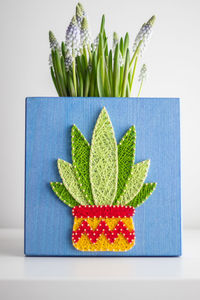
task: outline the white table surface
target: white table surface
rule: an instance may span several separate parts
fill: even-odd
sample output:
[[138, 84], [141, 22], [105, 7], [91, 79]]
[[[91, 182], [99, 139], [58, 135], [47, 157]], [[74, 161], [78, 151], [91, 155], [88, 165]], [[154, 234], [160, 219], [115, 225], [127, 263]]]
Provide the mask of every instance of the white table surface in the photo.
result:
[[0, 232], [0, 299], [41, 300], [39, 299], [57, 300], [64, 299], [68, 300], [85, 299], [89, 300], [110, 299], [135, 299], [139, 300], [148, 299], [171, 300], [200, 299], [200, 230], [189, 230], [184, 232], [183, 237], [183, 256], [181, 257], [149, 258], [141, 257], [130, 258], [126, 257], [122, 258], [102, 258], [90, 258], [44, 257], [24, 257], [23, 252], [23, 230], [1, 229]]

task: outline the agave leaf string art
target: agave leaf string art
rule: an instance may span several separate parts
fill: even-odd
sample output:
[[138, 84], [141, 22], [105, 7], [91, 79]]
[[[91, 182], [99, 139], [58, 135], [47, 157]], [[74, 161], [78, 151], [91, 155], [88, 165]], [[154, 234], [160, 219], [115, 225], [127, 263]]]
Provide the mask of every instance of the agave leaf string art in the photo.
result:
[[61, 201], [68, 206], [73, 208], [74, 223], [72, 237], [73, 245], [77, 250], [86, 251], [126, 251], [132, 248], [135, 243], [135, 233], [132, 218], [136, 207], [140, 206], [152, 193], [156, 187], [156, 183], [144, 183], [147, 175], [150, 164], [150, 160], [135, 163], [136, 131], [134, 126], [130, 127], [118, 145], [117, 144], [113, 127], [105, 106], [100, 113], [93, 131], [91, 146], [76, 125], [72, 126], [71, 136], [72, 146], [72, 164], [58, 158], [58, 170], [63, 182], [50, 182], [52, 189]]
[[90, 179], [92, 187], [92, 191], [94, 199], [95, 205], [112, 205], [116, 195], [117, 190], [118, 172], [118, 165], [117, 144], [115, 138], [114, 131], [109, 117], [105, 108], [103, 108], [100, 114], [94, 129], [92, 138], [90, 158]]

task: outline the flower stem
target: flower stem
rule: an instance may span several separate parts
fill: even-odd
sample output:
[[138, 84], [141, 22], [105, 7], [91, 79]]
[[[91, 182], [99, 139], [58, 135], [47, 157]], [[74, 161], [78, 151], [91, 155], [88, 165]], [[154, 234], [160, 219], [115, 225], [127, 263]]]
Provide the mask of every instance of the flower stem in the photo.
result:
[[135, 61], [132, 75], [131, 79], [131, 83], [130, 90], [132, 90], [132, 87], [135, 74], [137, 64], [138, 58], [138, 57], [137, 55]]
[[143, 79], [142, 79], [139, 90], [137, 98], [138, 96], [139, 98], [143, 84]]
[[141, 45], [143, 41], [144, 40], [141, 40], [138, 45], [136, 51], [134, 53], [129, 66], [129, 69], [131, 69], [133, 63], [135, 58], [139, 51]]
[[73, 58], [72, 68], [73, 76], [74, 89], [75, 91], [75, 96], [77, 96], [77, 87], [76, 74], [76, 70], [75, 59], [75, 55]]

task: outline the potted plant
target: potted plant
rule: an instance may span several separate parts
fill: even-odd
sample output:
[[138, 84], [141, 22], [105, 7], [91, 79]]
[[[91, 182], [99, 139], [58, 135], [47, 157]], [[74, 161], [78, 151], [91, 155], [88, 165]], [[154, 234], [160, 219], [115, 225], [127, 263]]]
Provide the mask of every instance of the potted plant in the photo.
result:
[[[129, 256], [180, 255], [181, 250], [180, 221], [180, 156], [179, 99], [153, 98], [139, 98], [147, 72], [146, 64], [141, 64], [139, 75], [139, 86], [136, 81], [138, 66], [152, 31], [155, 15], [143, 24], [133, 43], [129, 43], [129, 34], [119, 38], [117, 33], [113, 33], [113, 42], [111, 48], [105, 29], [105, 15], [102, 16], [99, 34], [93, 41], [89, 31], [87, 17], [82, 5], [77, 3], [76, 12], [66, 31], [65, 41], [59, 44], [52, 31], [48, 32], [51, 51], [49, 58], [51, 76], [59, 97], [35, 98], [26, 98], [26, 161], [25, 200], [25, 255], [64, 256]], [[152, 200], [142, 205], [149, 197], [153, 193]], [[137, 132], [137, 154], [136, 151], [136, 128]], [[138, 239], [137, 245], [135, 241], [136, 235]], [[148, 182], [145, 182], [148, 173]], [[133, 219], [137, 207], [137, 213]], [[149, 171], [150, 159], [151, 167]], [[134, 94], [135, 98], [130, 97]]]
[[134, 162], [135, 154], [136, 136], [135, 127], [133, 126], [128, 130], [118, 145], [116, 141], [113, 128], [107, 112], [105, 108], [103, 108], [96, 123], [93, 133], [91, 147], [78, 128], [74, 125], [71, 132], [72, 154], [73, 165], [61, 159], [58, 159], [58, 170], [63, 182], [51, 182], [51, 186], [56, 195], [67, 205], [73, 208], [72, 213], [74, 217], [74, 223], [72, 237], [73, 244], [76, 249], [83, 251], [126, 251], [132, 248], [135, 243], [135, 233], [132, 218], [136, 207], [140, 206], [152, 193], [156, 187], [156, 183], [144, 183], [148, 170], [150, 161], [148, 160], [135, 164]]
[[[112, 126], [105, 108], [104, 107], [97, 121], [93, 134], [91, 147], [76, 126], [72, 126], [72, 155], [73, 165], [59, 159], [58, 167], [63, 183], [51, 182], [52, 189], [63, 202], [73, 208], [74, 224], [72, 238], [74, 247], [83, 251], [126, 251], [133, 247], [135, 240], [135, 235], [132, 217], [134, 213], [134, 209], [145, 201], [155, 188], [155, 183], [144, 184], [149, 165], [149, 160], [134, 165], [135, 141], [135, 128], [131, 127], [117, 147], [117, 145]], [[131, 93], [138, 59], [149, 37], [155, 19], [154, 15], [140, 30], [133, 45], [133, 53], [131, 58], [129, 48], [129, 33], [119, 39], [115, 32], [113, 36], [113, 47], [109, 51], [108, 40], [105, 30], [105, 18], [103, 14], [99, 33], [95, 41], [91, 42], [87, 18], [82, 5], [78, 3], [76, 7], [76, 15], [72, 19], [66, 32], [66, 41], [59, 45], [53, 33], [49, 31], [49, 38], [51, 51], [50, 58], [50, 66], [52, 79], [59, 96], [86, 97], [129, 97]], [[140, 94], [147, 67], [143, 65], [140, 76], [141, 83], [138, 94]]]

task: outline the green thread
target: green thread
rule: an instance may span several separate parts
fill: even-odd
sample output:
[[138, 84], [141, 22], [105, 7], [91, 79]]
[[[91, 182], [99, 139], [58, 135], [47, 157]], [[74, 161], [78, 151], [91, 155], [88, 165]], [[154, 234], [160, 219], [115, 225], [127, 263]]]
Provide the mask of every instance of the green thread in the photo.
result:
[[71, 133], [72, 149], [72, 159], [76, 177], [79, 183], [80, 188], [82, 191], [89, 204], [94, 204], [91, 187], [89, 173], [89, 164], [90, 150], [90, 146], [89, 144], [83, 135], [77, 127], [76, 125], [73, 125]]
[[134, 164], [135, 156], [136, 135], [135, 127], [133, 125], [126, 133], [123, 137], [118, 145], [118, 179], [117, 194], [115, 200], [113, 204], [116, 204], [125, 187], [125, 185], [131, 172], [132, 165]]
[[71, 195], [67, 190], [63, 184], [59, 182], [51, 182], [50, 184], [52, 188], [52, 189], [59, 199], [65, 204], [72, 208], [75, 206], [78, 206], [79, 204]]
[[69, 163], [64, 161], [65, 160], [58, 159], [58, 167], [59, 173], [62, 179], [64, 185], [68, 191], [77, 202], [83, 205], [87, 205], [88, 203], [80, 189], [79, 184], [76, 178], [73, 166]]
[[141, 188], [147, 175], [148, 169], [149, 169], [150, 161], [148, 160], [144, 161], [143, 161], [132, 166], [131, 174], [130, 175], [125, 185], [125, 188], [123, 192], [119, 198], [117, 202], [117, 204], [124, 205], [126, 205], [137, 195]]
[[149, 160], [134, 164], [135, 154], [136, 134], [134, 125], [129, 129], [117, 146], [114, 132], [111, 121], [105, 108], [103, 108], [97, 120], [93, 133], [91, 147], [83, 135], [77, 127], [73, 124], [72, 131], [72, 157], [73, 165], [58, 158], [58, 167], [59, 173], [62, 179], [63, 183], [53, 182], [50, 183], [53, 190], [60, 200], [71, 207], [78, 205], [94, 205], [127, 205], [136, 207], [140, 205], [149, 197], [156, 187], [156, 183], [150, 183], [144, 184], [150, 164]]
[[157, 183], [144, 183], [140, 191], [133, 200], [128, 203], [129, 206], [132, 206], [136, 208], [137, 207], [144, 203], [144, 201], [146, 201], [148, 197], [152, 194], [155, 189], [157, 185]]
[[117, 190], [118, 170], [118, 159], [117, 146], [113, 128], [109, 117], [107, 112], [105, 108], [103, 108], [99, 116], [94, 129], [92, 139], [90, 155], [90, 179], [94, 201], [96, 205], [111, 205], [115, 198]]

